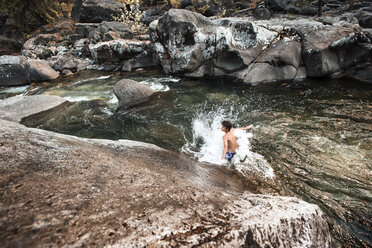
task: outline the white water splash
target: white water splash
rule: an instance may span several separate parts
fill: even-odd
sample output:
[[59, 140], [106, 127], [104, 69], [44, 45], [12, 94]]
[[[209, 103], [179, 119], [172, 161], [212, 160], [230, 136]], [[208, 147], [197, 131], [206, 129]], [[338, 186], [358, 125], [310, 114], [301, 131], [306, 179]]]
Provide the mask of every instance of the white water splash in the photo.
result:
[[16, 93], [21, 94], [25, 92], [29, 86], [30, 85], [27, 85], [23, 86], [16, 86], [8, 87], [1, 89], [0, 88], [0, 93], [16, 94], [18, 94]]
[[75, 102], [86, 101], [93, 100], [89, 97], [85, 96], [63, 96], [63, 98], [70, 102]]
[[76, 85], [92, 81], [105, 80], [111, 78], [111, 75], [106, 75], [108, 76], [102, 76], [95, 78], [91, 78], [77, 81], [71, 85]]
[[205, 114], [200, 114], [192, 121], [192, 141], [186, 143], [182, 149], [186, 153], [194, 155], [199, 161], [204, 162], [227, 166], [232, 166], [237, 170], [245, 174], [250, 171], [261, 175], [265, 177], [272, 178], [274, 177], [274, 172], [272, 168], [263, 156], [251, 150], [251, 143], [250, 141], [253, 136], [252, 130], [242, 130], [236, 129], [235, 134], [238, 139], [238, 143], [239, 147], [236, 154], [230, 163], [225, 160], [220, 160], [223, 152], [223, 146], [222, 137], [225, 133], [221, 131], [221, 122], [227, 119], [222, 113], [227, 111], [218, 111]]
[[181, 81], [179, 80], [181, 79], [171, 77], [167, 77], [163, 78], [152, 78], [139, 82], [157, 91], [162, 91], [164, 92], [170, 90], [169, 86], [168, 86], [163, 83], [167, 83], [171, 82], [173, 83]]

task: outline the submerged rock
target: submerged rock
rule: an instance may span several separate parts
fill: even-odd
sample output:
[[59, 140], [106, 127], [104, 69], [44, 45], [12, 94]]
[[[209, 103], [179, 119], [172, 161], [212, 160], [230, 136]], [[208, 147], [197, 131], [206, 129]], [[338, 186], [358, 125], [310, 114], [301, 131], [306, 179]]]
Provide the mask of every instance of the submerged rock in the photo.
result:
[[123, 79], [116, 83], [114, 87], [114, 93], [116, 97], [117, 97], [119, 102], [118, 103], [117, 109], [129, 108], [130, 107], [149, 100], [151, 95], [153, 95], [156, 91], [147, 86], [144, 85], [136, 81], [129, 79]]
[[201, 164], [178, 153], [168, 151], [153, 145], [127, 140], [114, 141], [104, 140], [84, 139], [42, 130], [28, 128], [16, 123], [0, 120], [0, 182], [3, 186], [0, 216], [3, 224], [2, 237], [2, 244], [8, 248], [20, 244], [28, 247], [55, 246], [144, 247], [157, 246], [168, 247], [180, 245], [187, 247], [199, 246], [214, 247], [330, 247], [331, 239], [327, 223], [319, 207], [294, 198], [244, 193], [244, 188], [240, 181], [234, 178], [227, 169], [211, 165]]

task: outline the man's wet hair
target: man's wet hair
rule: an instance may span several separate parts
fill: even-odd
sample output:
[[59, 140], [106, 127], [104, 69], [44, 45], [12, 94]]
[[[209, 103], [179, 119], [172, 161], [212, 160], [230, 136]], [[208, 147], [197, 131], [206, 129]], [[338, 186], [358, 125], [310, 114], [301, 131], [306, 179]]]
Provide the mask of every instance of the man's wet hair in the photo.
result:
[[223, 121], [222, 122], [221, 124], [228, 130], [226, 131], [230, 131], [232, 127], [232, 123], [229, 121], [225, 121], [227, 120]]

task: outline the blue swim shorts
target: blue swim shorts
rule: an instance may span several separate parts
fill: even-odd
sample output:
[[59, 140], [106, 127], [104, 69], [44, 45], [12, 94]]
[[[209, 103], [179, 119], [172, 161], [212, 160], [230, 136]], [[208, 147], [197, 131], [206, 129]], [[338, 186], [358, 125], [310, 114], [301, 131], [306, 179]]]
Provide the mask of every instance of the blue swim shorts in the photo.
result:
[[234, 156], [235, 155], [237, 154], [235, 153], [227, 152], [225, 158], [226, 159], [229, 161], [231, 161], [231, 160]]

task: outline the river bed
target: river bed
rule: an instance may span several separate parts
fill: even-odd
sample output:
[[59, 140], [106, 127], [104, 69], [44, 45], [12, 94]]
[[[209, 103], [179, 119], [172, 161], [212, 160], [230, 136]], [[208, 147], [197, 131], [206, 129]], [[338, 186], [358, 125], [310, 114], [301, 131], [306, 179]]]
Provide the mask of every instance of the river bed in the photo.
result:
[[[158, 70], [131, 73], [113, 74], [98, 72], [82, 72], [78, 76], [62, 78], [55, 82], [0, 90], [0, 99], [15, 95], [49, 94], [63, 97], [72, 102], [23, 120], [24, 125], [88, 138], [129, 139], [152, 143], [168, 149], [182, 152], [201, 161], [219, 166], [227, 166], [242, 173], [248, 180], [260, 178], [261, 182], [267, 180], [275, 193], [294, 196], [319, 205], [327, 216], [334, 242], [334, 247], [365, 247], [372, 246], [372, 151], [372, 103], [372, 86], [357, 83], [349, 79], [338, 80], [322, 79], [294, 83], [270, 84], [254, 87], [247, 86], [229, 79], [209, 80], [191, 80], [162, 75]], [[112, 91], [114, 84], [122, 78], [131, 78], [162, 92], [148, 102], [131, 109], [120, 112], [115, 111], [117, 100]], [[220, 124], [223, 119], [231, 120], [237, 126], [254, 125], [253, 129], [239, 134], [239, 156], [233, 164], [221, 163], [222, 143]]]

